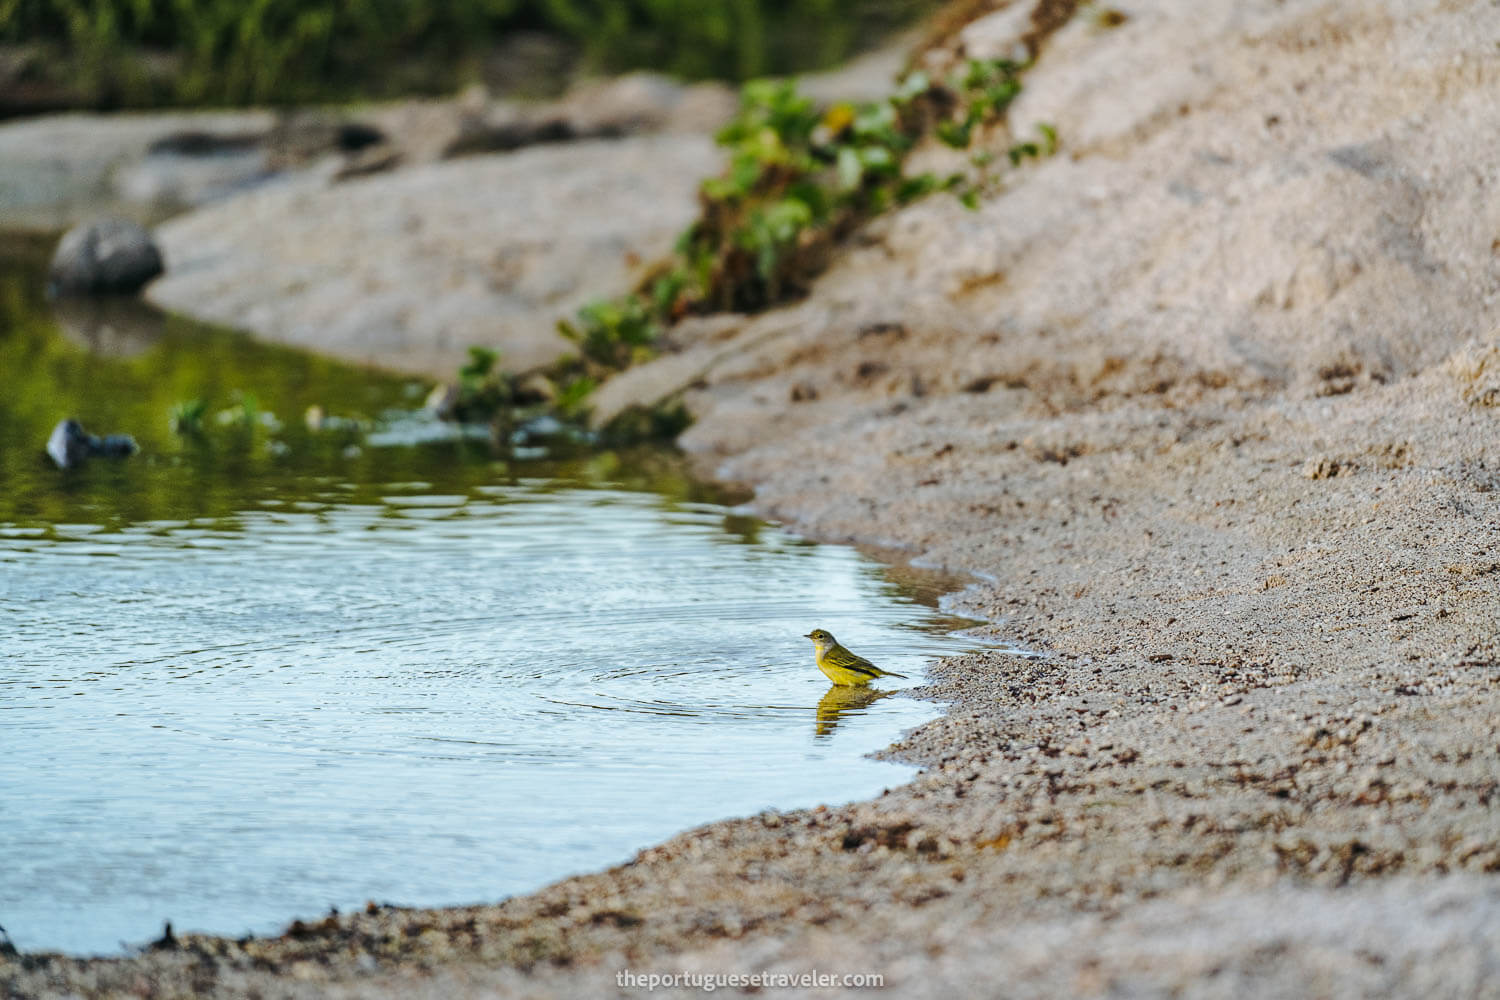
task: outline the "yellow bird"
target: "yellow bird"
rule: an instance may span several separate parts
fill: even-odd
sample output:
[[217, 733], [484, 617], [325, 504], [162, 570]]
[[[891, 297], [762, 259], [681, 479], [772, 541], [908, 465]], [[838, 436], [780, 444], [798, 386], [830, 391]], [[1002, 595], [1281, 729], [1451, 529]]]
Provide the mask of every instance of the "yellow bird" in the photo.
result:
[[816, 629], [805, 636], [814, 642], [816, 666], [836, 685], [848, 687], [864, 685], [879, 677], [896, 677], [905, 679], [905, 675], [881, 669], [866, 659], [854, 654], [838, 643], [832, 634], [822, 629]]

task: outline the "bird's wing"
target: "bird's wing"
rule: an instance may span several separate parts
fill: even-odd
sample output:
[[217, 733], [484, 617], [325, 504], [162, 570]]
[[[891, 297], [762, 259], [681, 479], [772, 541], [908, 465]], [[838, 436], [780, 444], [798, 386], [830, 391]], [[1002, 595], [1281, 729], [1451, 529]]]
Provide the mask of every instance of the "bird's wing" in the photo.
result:
[[835, 664], [840, 667], [872, 677], [878, 677], [885, 673], [865, 658], [844, 650], [845, 655], [835, 657]]
[[839, 664], [849, 669], [873, 677], [879, 677], [886, 676], [907, 679], [906, 675], [880, 668], [864, 657], [848, 653], [850, 662]]

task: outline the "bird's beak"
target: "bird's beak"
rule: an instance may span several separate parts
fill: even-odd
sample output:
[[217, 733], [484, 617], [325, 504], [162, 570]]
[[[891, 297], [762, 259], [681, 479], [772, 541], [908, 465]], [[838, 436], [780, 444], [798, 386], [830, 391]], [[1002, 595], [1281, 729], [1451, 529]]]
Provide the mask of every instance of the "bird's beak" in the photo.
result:
[[813, 638], [812, 634], [810, 633], [804, 635], [804, 637], [809, 639]]

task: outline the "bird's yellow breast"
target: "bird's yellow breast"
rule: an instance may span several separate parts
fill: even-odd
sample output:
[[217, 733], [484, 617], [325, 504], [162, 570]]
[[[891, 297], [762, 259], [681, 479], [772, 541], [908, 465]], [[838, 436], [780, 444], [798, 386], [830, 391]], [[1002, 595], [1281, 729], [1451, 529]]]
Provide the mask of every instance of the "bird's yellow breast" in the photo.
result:
[[833, 656], [829, 654], [833, 651], [817, 648], [815, 655], [816, 666], [837, 686], [858, 686], [868, 684], [875, 676], [867, 670], [858, 670], [838, 664]]

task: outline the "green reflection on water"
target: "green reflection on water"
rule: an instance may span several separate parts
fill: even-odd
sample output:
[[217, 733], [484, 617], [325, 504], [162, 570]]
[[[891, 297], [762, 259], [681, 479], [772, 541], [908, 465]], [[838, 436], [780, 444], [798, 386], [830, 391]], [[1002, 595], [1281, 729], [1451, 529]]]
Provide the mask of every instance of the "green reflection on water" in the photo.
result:
[[[243, 334], [160, 313], [137, 301], [49, 304], [41, 291], [50, 241], [10, 235], [0, 241], [0, 524], [42, 528], [83, 522], [114, 528], [139, 522], [226, 519], [264, 503], [322, 499], [337, 485], [345, 502], [377, 502], [387, 483], [423, 482], [435, 492], [467, 492], [473, 485], [501, 483], [524, 476], [583, 484], [605, 482], [685, 501], [725, 499], [689, 477], [679, 457], [663, 451], [583, 452], [517, 463], [503, 440], [471, 437], [411, 447], [368, 447], [358, 429], [312, 431], [303, 417], [313, 405], [330, 415], [370, 423], [385, 413], [418, 407], [428, 386], [412, 380], [253, 340]], [[142, 452], [125, 461], [95, 460], [78, 469], [60, 472], [44, 454], [51, 427], [70, 416], [96, 434], [129, 433], [137, 439]], [[207, 415], [204, 434], [180, 436], [169, 427], [174, 405], [202, 399]], [[259, 418], [248, 426], [223, 426], [214, 415], [244, 409], [247, 400]], [[753, 519], [729, 516], [724, 527], [733, 535], [752, 542], [757, 529]]]

